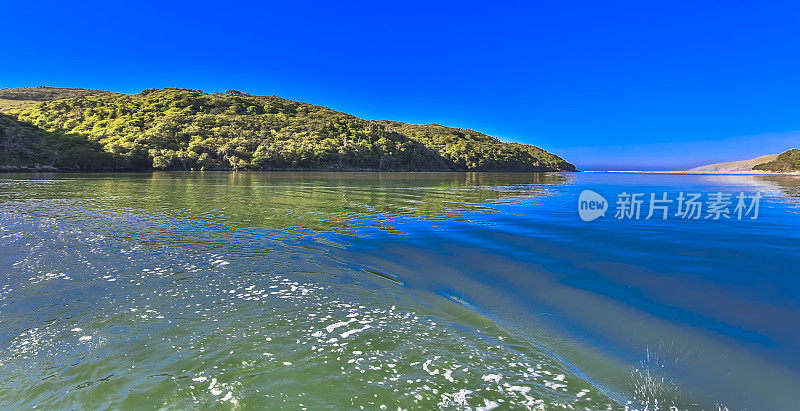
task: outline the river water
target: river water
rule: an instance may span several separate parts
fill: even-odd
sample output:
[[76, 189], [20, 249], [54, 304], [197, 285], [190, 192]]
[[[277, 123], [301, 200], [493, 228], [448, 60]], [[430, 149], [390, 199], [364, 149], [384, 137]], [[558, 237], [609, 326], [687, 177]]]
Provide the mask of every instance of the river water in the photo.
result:
[[[800, 255], [800, 177], [730, 176], [603, 173], [422, 173], [158, 172], [137, 174], [0, 174], [0, 407], [82, 408], [359, 409], [469, 408], [688, 409], [793, 409], [800, 401]], [[675, 216], [646, 219], [649, 192], [674, 198], [681, 192], [762, 194], [758, 218], [685, 219]], [[611, 204], [605, 216], [586, 223], [578, 217], [578, 195], [590, 188]], [[642, 218], [614, 218], [620, 193], [644, 193]]]

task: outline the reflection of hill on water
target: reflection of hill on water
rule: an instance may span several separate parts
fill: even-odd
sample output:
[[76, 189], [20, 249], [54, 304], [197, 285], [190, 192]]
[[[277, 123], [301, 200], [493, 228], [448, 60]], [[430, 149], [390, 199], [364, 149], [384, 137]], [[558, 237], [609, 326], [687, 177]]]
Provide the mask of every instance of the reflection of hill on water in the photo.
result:
[[786, 175], [782, 176], [759, 176], [757, 177], [761, 183], [769, 182], [774, 184], [775, 186], [788, 201], [794, 203], [800, 203], [800, 176], [791, 176]]
[[778, 175], [772, 176], [766, 175], [706, 175], [702, 177], [702, 181], [712, 183], [716, 185], [725, 185], [740, 189], [748, 187], [752, 187], [752, 191], [759, 191], [763, 194], [769, 196], [785, 198], [790, 201], [795, 202], [800, 195], [800, 176], [784, 175]]
[[[365, 219], [377, 222], [399, 217], [434, 219], [446, 218], [465, 211], [478, 212], [496, 212], [491, 204], [545, 196], [555, 187], [569, 182], [574, 176], [557, 173], [325, 173], [303, 172], [157, 172], [145, 174], [96, 174], [74, 178], [70, 175], [57, 175], [49, 180], [34, 180], [11, 176], [6, 182], [31, 185], [27, 190], [9, 190], [31, 198], [64, 198], [65, 194], [101, 207], [125, 208], [154, 212], [178, 213], [221, 219], [241, 227], [262, 227], [274, 229], [294, 228], [299, 230], [351, 232], [354, 226], [363, 224]], [[392, 231], [390, 226], [376, 226], [381, 229]]]

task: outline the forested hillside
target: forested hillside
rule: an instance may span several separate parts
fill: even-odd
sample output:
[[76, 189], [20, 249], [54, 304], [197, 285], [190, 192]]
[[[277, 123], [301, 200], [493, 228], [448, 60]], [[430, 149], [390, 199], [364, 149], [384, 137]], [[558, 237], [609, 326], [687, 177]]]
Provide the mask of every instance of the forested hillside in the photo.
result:
[[783, 153], [782, 153], [773, 161], [757, 165], [752, 169], [757, 170], [761, 170], [777, 172], [785, 172], [800, 171], [800, 149], [791, 149]]
[[11, 171], [56, 170], [54, 169], [81, 171], [111, 170], [118, 167], [113, 154], [104, 152], [100, 144], [92, 142], [81, 136], [46, 131], [34, 126], [20, 122], [10, 115], [0, 113], [0, 170]]
[[[85, 141], [87, 148], [96, 147], [104, 156], [102, 166], [92, 167], [82, 164], [77, 168], [98, 168], [123, 170], [156, 168], [174, 170], [207, 169], [299, 169], [344, 170], [445, 171], [575, 171], [575, 167], [559, 157], [534, 146], [504, 142], [476, 131], [451, 128], [438, 125], [415, 125], [386, 121], [369, 121], [322, 107], [271, 96], [253, 96], [234, 91], [223, 94], [209, 94], [189, 89], [150, 89], [134, 95], [106, 94], [43, 102], [10, 112], [19, 120], [52, 135], [48, 141], [59, 141], [67, 136]], [[59, 147], [48, 147], [56, 152], [54, 159], [59, 159]]]
[[40, 87], [18, 88], [0, 89], [0, 111], [7, 111], [25, 108], [34, 105], [39, 102], [82, 97], [94, 95], [111, 95], [118, 94], [106, 91], [85, 89], [46, 87], [42, 86]]

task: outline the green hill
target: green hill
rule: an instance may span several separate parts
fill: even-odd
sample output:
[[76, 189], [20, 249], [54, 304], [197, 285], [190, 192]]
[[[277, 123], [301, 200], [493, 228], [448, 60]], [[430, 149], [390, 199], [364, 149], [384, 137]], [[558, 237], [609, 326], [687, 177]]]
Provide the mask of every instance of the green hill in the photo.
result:
[[[60, 142], [68, 137], [86, 142], [85, 150], [96, 148], [104, 155], [102, 164], [75, 162], [71, 167], [61, 160], [61, 167], [82, 169], [94, 168], [126, 170], [151, 168], [177, 170], [200, 169], [253, 169], [381, 170], [392, 171], [576, 171], [575, 167], [559, 157], [534, 146], [504, 142], [479, 132], [434, 125], [416, 125], [387, 121], [369, 121], [322, 107], [271, 96], [253, 96], [234, 91], [223, 94], [209, 94], [189, 89], [151, 89], [135, 95], [113, 94], [91, 95], [63, 100], [44, 101], [12, 112], [19, 121], [52, 135], [44, 141]], [[55, 159], [61, 158], [59, 148], [47, 146], [55, 151]]]
[[800, 171], [800, 149], [791, 149], [783, 153], [782, 153], [773, 161], [757, 165], [753, 167], [753, 170], [762, 170], [776, 172], [783, 172]]
[[8, 111], [21, 109], [32, 106], [39, 102], [84, 97], [94, 95], [111, 95], [118, 94], [107, 91], [84, 89], [47, 87], [41, 86], [42, 87], [20, 88], [0, 89], [0, 111]]
[[100, 144], [89, 141], [82, 136], [48, 132], [37, 127], [17, 121], [14, 117], [0, 112], [0, 171], [66, 170], [81, 171], [88, 171], [111, 170], [116, 168], [117, 164], [112, 154], [104, 152]]

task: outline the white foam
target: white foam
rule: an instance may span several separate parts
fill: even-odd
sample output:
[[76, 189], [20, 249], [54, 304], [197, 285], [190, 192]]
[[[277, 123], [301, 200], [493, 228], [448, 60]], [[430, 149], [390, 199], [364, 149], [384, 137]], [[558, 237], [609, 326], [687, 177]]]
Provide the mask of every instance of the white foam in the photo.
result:
[[356, 320], [352, 319], [351, 319], [347, 321], [342, 321], [332, 324], [329, 325], [325, 327], [327, 332], [330, 333], [337, 328], [345, 326], [349, 324], [354, 321]]
[[452, 370], [446, 370], [444, 373], [444, 378], [450, 382], [454, 382], [454, 380], [452, 377]]
[[211, 394], [217, 396], [221, 394], [223, 390], [215, 389], [216, 383], [217, 385], [217, 380], [216, 378], [212, 378], [210, 384], [208, 388]]
[[477, 410], [482, 411], [490, 411], [500, 406], [498, 402], [487, 400], [489, 399], [484, 399], [484, 406], [482, 407], [478, 407]]
[[492, 382], [497, 383], [503, 378], [502, 375], [494, 374], [486, 374], [488, 375], [484, 375], [481, 377], [483, 381]]
[[371, 326], [367, 324], [363, 328], [350, 330], [340, 334], [342, 338], [346, 338], [353, 334], [361, 332], [367, 329], [371, 328]]

